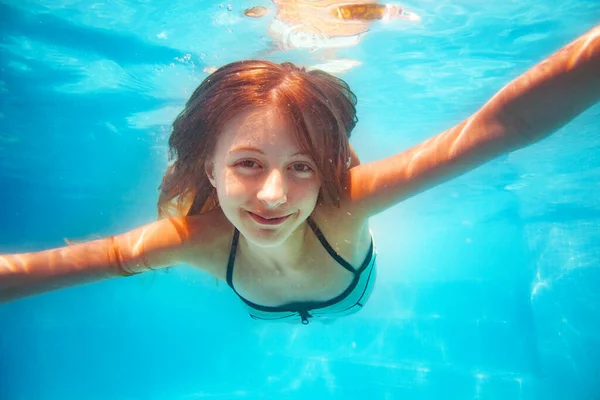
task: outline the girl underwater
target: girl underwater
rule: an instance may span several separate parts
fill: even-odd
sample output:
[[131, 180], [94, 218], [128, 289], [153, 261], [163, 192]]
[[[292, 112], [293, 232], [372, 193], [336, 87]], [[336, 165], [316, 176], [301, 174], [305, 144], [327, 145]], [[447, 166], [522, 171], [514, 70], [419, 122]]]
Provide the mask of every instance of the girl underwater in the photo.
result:
[[312, 319], [334, 318], [356, 312], [367, 302], [376, 277], [376, 255], [368, 218], [417, 194], [467, 172], [503, 154], [531, 145], [553, 133], [600, 100], [600, 26], [592, 29], [509, 83], [466, 120], [410, 149], [378, 161], [361, 165], [348, 141], [357, 121], [355, 111], [356, 98], [345, 82], [317, 69], [308, 72], [289, 63], [277, 64], [264, 61], [241, 61], [222, 66], [200, 84], [174, 122], [169, 142], [171, 161], [159, 190], [159, 220], [126, 233], [84, 243], [44, 251], [0, 256], [0, 300], [4, 302], [76, 285], [118, 277], [128, 276], [185, 263], [228, 283], [240, 297], [255, 319], [308, 322]]

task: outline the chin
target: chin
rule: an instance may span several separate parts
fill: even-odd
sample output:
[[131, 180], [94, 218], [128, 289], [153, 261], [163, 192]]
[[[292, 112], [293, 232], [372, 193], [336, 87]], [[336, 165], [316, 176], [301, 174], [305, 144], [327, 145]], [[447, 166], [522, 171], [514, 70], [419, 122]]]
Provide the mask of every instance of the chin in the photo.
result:
[[285, 242], [285, 240], [289, 237], [291, 232], [285, 231], [286, 232], [276, 231], [268, 231], [254, 228], [250, 228], [246, 227], [241, 233], [245, 238], [249, 242], [256, 246], [264, 248], [273, 248], [278, 246]]
[[262, 226], [258, 224], [249, 216], [244, 219], [245, 232], [244, 234], [247, 240], [258, 246], [266, 248], [277, 247], [286, 241], [305, 219], [299, 219], [299, 211], [289, 217], [289, 219], [279, 226]]

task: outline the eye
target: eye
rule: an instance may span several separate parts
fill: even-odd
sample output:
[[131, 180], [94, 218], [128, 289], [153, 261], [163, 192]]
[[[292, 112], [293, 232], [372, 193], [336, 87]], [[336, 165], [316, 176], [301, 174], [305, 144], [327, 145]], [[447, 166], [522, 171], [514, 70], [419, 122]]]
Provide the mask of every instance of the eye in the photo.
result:
[[313, 170], [308, 164], [302, 163], [296, 163], [292, 165], [292, 169], [296, 172], [305, 173], [309, 172], [313, 172]]
[[249, 169], [253, 169], [258, 167], [258, 165], [255, 161], [251, 160], [243, 160], [235, 164], [238, 166]]

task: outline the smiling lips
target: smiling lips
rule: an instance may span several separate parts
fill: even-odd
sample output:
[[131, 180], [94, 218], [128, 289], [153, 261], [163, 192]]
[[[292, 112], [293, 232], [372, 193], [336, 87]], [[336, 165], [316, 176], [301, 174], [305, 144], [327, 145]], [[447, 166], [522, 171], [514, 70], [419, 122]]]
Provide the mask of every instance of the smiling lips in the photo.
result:
[[265, 225], [277, 225], [282, 223], [286, 220], [288, 219], [291, 214], [286, 216], [278, 217], [265, 216], [249, 212], [250, 216], [257, 222], [260, 224]]

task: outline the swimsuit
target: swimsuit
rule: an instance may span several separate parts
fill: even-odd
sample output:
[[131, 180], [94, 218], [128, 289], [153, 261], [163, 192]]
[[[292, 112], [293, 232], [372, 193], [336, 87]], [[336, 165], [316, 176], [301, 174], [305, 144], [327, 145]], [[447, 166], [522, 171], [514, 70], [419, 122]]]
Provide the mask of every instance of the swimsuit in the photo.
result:
[[246, 299], [237, 292], [233, 284], [233, 270], [239, 236], [239, 231], [235, 229], [232, 242], [227, 270], [227, 283], [243, 302], [247, 305], [250, 316], [255, 319], [262, 320], [296, 322], [301, 319], [302, 324], [308, 324], [310, 318], [329, 318], [349, 315], [359, 311], [368, 300], [375, 284], [376, 272], [375, 263], [376, 255], [372, 235], [370, 247], [367, 256], [359, 268], [355, 269], [332, 248], [315, 222], [308, 217], [307, 221], [312, 230], [327, 252], [344, 268], [354, 274], [353, 281], [342, 293], [326, 301], [304, 301], [292, 302], [279, 306], [263, 306], [252, 302]]

